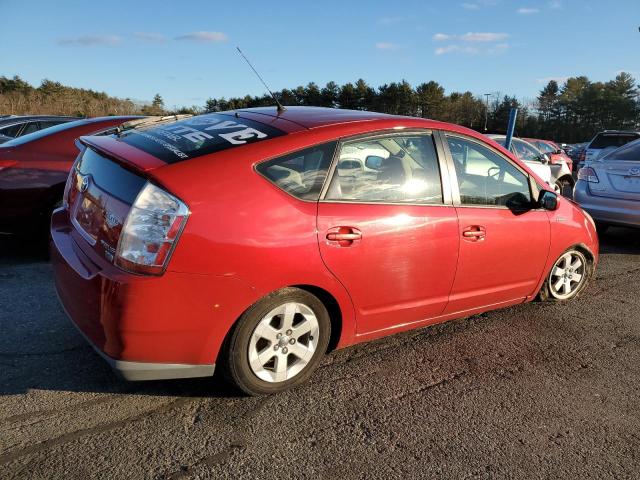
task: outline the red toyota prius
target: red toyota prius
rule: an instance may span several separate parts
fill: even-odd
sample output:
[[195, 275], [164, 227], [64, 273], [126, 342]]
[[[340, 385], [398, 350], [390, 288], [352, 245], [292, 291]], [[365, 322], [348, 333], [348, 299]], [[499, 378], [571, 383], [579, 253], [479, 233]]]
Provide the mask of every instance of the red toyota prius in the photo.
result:
[[398, 332], [532, 300], [570, 300], [583, 290], [598, 261], [598, 240], [592, 219], [571, 201], [559, 196], [500, 145], [473, 131], [454, 125], [421, 119], [355, 111], [289, 106], [285, 111], [263, 108], [214, 113], [103, 137], [81, 137], [83, 147], [68, 178], [63, 205], [52, 217], [53, 262], [58, 295], [70, 318], [103, 358], [127, 380], [211, 376], [216, 368], [243, 391], [252, 394], [274, 393], [307, 381], [326, 351]]

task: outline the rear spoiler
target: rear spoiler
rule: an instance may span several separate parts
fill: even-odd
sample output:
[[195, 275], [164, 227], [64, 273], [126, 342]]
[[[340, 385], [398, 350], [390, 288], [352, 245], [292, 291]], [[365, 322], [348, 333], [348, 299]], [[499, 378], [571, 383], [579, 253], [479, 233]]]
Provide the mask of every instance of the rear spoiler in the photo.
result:
[[107, 136], [81, 136], [76, 143], [82, 149], [89, 147], [99, 152], [103, 155], [130, 169], [145, 172], [168, 165], [167, 163], [143, 151], [129, 145], [113, 137]]

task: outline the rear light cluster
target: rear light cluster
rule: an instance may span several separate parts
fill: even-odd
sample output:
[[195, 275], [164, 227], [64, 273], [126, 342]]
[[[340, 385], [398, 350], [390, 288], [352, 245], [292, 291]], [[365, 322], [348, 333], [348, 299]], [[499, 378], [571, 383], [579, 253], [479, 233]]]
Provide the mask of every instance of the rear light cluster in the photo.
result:
[[115, 256], [115, 264], [121, 268], [134, 273], [158, 275], [164, 271], [172, 251], [185, 224], [189, 214], [187, 206], [181, 201], [157, 186], [147, 182], [138, 195], [130, 210], [122, 230]]
[[590, 183], [599, 183], [598, 177], [594, 169], [590, 167], [582, 167], [578, 172], [578, 180], [583, 180]]

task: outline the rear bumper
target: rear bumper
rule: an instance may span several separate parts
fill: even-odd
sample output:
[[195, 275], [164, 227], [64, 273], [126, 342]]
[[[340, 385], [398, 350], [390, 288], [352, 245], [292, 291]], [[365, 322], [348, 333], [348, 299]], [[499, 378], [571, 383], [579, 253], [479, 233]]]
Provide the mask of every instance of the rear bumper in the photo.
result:
[[51, 231], [52, 240], [51, 259], [59, 301], [73, 323], [100, 355], [126, 380], [145, 380], [209, 376], [213, 374], [218, 353], [227, 332], [244, 307], [244, 303], [236, 302], [243, 286], [236, 278], [212, 275], [190, 274], [166, 271], [161, 277], [138, 276], [123, 272], [91, 252], [85, 252], [81, 247], [82, 239], [69, 224], [67, 212], [61, 209], [53, 213]]
[[578, 181], [575, 186], [574, 193], [574, 199], [584, 209], [597, 221], [623, 226], [640, 227], [640, 202], [596, 196], [590, 193], [587, 182], [583, 181]]
[[106, 354], [91, 341], [88, 337], [73, 320], [64, 307], [58, 294], [58, 297], [67, 315], [77, 330], [93, 348], [113, 370], [120, 377], [128, 381], [141, 381], [204, 377], [213, 376], [215, 369], [215, 364], [205, 365], [162, 363], [138, 362], [114, 359]]

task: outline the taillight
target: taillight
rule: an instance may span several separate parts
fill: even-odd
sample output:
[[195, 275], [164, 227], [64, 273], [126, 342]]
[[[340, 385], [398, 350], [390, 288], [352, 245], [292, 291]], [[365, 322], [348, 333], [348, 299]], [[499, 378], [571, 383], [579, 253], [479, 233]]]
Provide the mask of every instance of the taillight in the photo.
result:
[[599, 183], [598, 177], [594, 169], [590, 167], [582, 167], [578, 172], [578, 180], [582, 180], [586, 181], [590, 183]]
[[187, 206], [181, 201], [157, 186], [147, 182], [140, 192], [131, 208], [124, 224], [118, 244], [115, 257], [115, 264], [121, 268], [134, 273], [158, 275], [164, 271], [189, 214]]

